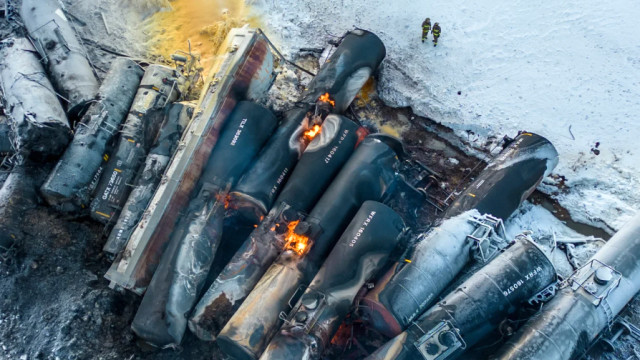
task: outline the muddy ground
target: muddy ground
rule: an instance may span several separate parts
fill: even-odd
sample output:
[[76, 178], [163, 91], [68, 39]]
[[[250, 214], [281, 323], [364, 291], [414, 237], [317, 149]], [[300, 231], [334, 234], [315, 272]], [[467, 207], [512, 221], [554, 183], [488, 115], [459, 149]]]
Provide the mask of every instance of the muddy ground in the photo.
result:
[[[23, 214], [19, 222], [24, 235], [20, 248], [7, 259], [0, 261], [0, 359], [226, 359], [214, 343], [201, 342], [188, 333], [180, 350], [155, 350], [138, 343], [130, 325], [141, 298], [129, 292], [119, 292], [108, 288], [108, 282], [102, 277], [112, 263], [101, 251], [107, 233], [105, 228], [87, 217], [71, 218], [56, 212], [40, 202]], [[347, 115], [374, 131], [380, 130], [403, 137], [407, 151], [433, 173], [434, 181], [428, 188], [428, 202], [424, 202], [417, 212], [406, 212], [404, 217], [418, 229], [427, 228], [447, 204], [447, 196], [470, 182], [484, 166], [484, 162], [468, 155], [463, 151], [465, 139], [452, 141], [451, 132], [429, 119], [416, 116], [408, 108], [396, 109], [387, 107], [377, 98], [374, 81], [365, 89]], [[141, 56], [139, 49], [126, 47], [126, 40], [109, 38], [108, 42], [101, 38], [102, 33], [86, 17], [96, 15], [79, 6], [71, 9], [79, 12], [70, 18], [82, 32], [89, 55], [99, 75], [103, 75], [115, 54], [127, 54], [137, 57]], [[384, 338], [364, 328], [355, 317], [345, 322], [328, 353], [328, 358], [360, 359], [384, 342]], [[279, 111], [284, 110], [287, 100], [299, 93], [309, 76], [299, 71], [288, 69], [283, 71], [275, 88], [271, 93], [270, 105]], [[617, 359], [640, 358], [640, 346], [631, 336], [623, 336], [614, 353], [603, 353], [600, 347], [594, 348], [586, 357], [596, 359]], [[17, 22], [10, 23], [4, 18], [0, 18], [0, 37], [23, 33]], [[636, 298], [623, 313], [634, 323], [640, 323], [640, 302]], [[536, 193], [535, 200], [555, 210], [559, 217], [567, 215], [557, 204], [541, 193]], [[318, 66], [316, 58], [305, 55], [298, 59], [299, 64], [312, 70]], [[34, 164], [31, 173], [41, 181], [48, 165]], [[397, 197], [396, 206], [406, 211], [414, 198]], [[586, 226], [576, 224], [585, 235], [605, 236]], [[487, 348], [478, 350], [478, 358], [482, 358]], [[488, 156], [500, 149], [487, 149]]]

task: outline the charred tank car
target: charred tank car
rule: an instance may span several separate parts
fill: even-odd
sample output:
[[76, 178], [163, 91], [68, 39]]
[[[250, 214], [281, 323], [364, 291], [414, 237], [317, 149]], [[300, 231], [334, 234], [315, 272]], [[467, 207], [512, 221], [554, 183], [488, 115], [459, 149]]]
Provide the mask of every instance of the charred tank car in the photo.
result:
[[27, 31], [50, 74], [54, 88], [61, 94], [67, 103], [67, 112], [71, 118], [79, 117], [86, 108], [88, 103], [93, 100], [98, 90], [99, 84], [83, 47], [78, 39], [77, 35], [67, 18], [64, 10], [59, 2], [55, 0], [23, 0], [20, 11], [20, 15]]
[[358, 125], [345, 117], [331, 114], [325, 119], [320, 134], [313, 139], [306, 149], [277, 199], [273, 208], [266, 217], [244, 242], [199, 302], [191, 316], [189, 327], [200, 339], [212, 341], [250, 292], [273, 261], [282, 251], [286, 243], [286, 238], [310, 210], [352, 154], [356, 146]]
[[[479, 261], [486, 261], [497, 253], [497, 246], [490, 241], [479, 241], [486, 235], [500, 228], [501, 219], [506, 219], [535, 189], [544, 177], [550, 173], [557, 163], [557, 152], [551, 143], [543, 137], [529, 133], [522, 133], [492, 161], [447, 210], [440, 225], [423, 235], [406, 257], [406, 261], [393, 266], [370, 293], [363, 300], [365, 317], [372, 327], [390, 337], [396, 336], [421, 314], [434, 303], [437, 297], [471, 259], [473, 254], [478, 254]], [[474, 209], [474, 214], [468, 211]], [[492, 214], [483, 216], [479, 214]]]
[[94, 198], [90, 206], [92, 218], [104, 223], [110, 222], [117, 218], [120, 210], [130, 194], [135, 177], [148, 152], [155, 141], [163, 119], [163, 110], [166, 105], [175, 101], [179, 95], [177, 88], [177, 73], [173, 69], [160, 65], [149, 65], [145, 72], [126, 119], [120, 132], [118, 140], [105, 166], [101, 177], [97, 185]]
[[404, 224], [400, 216], [387, 206], [373, 201], [367, 201], [362, 206], [340, 238], [315, 277], [287, 318], [281, 329], [269, 344], [260, 359], [318, 359], [329, 344], [343, 320], [350, 310], [353, 300], [364, 283], [382, 269], [395, 246], [403, 230]]
[[236, 182], [251, 163], [276, 126], [276, 117], [267, 109], [252, 102], [242, 101], [234, 109], [214, 148], [196, 188], [185, 214], [176, 227], [166, 250], [147, 290], [132, 325], [133, 331], [146, 341], [158, 347], [173, 346], [180, 344], [187, 325], [187, 315], [196, 301], [207, 275], [220, 239], [224, 214], [227, 189]]
[[370, 77], [377, 69], [386, 55], [386, 49], [381, 40], [374, 34], [365, 30], [358, 29], [347, 33], [340, 44], [318, 73], [309, 84], [303, 95], [303, 102], [313, 104], [326, 93], [334, 103], [335, 111], [339, 113], [344, 112]]
[[562, 360], [577, 359], [583, 356], [600, 332], [610, 325], [615, 317], [640, 289], [640, 215], [637, 215], [619, 231], [581, 268], [576, 271], [568, 280], [565, 287], [513, 336], [494, 357], [497, 359], [537, 359]]
[[365, 138], [313, 209], [306, 220], [297, 224], [283, 251], [269, 268], [217, 337], [217, 342], [221, 349], [233, 357], [244, 359], [257, 359], [281, 324], [280, 313], [290, 311], [292, 306], [300, 295], [299, 288], [310, 283], [340, 234], [363, 203], [368, 200], [381, 201], [395, 184], [399, 155], [394, 150], [395, 146], [390, 146], [382, 140], [395, 143], [393, 138], [369, 136]]
[[13, 150], [12, 142], [22, 155], [29, 155], [35, 159], [57, 158], [64, 150], [71, 138], [72, 134], [68, 119], [31, 43], [26, 38], [9, 38], [0, 42], [0, 55], [2, 59], [0, 66], [0, 86], [3, 91], [2, 102], [11, 121], [11, 126], [5, 129], [12, 129], [12, 140], [7, 139], [2, 141], [6, 150]]
[[186, 103], [175, 103], [165, 108], [163, 124], [161, 128], [156, 142], [150, 151], [134, 184], [134, 188], [129, 196], [115, 225], [111, 232], [103, 250], [115, 255], [123, 249], [147, 207], [176, 148], [184, 130], [186, 129], [193, 114], [194, 106]]
[[70, 210], [75, 210], [89, 205], [89, 198], [101, 176], [104, 163], [108, 158], [109, 145], [118, 132], [120, 125], [128, 112], [144, 72], [137, 63], [132, 60], [124, 58], [118, 58], [113, 63], [101, 86], [95, 102], [93, 102], [76, 128], [75, 135], [71, 143], [41, 188], [41, 192], [46, 201], [51, 205], [64, 207]]
[[535, 243], [525, 236], [519, 236], [513, 245], [475, 273], [418, 318], [403, 332], [385, 344], [367, 359], [372, 360], [389, 360], [412, 359], [439, 360], [460, 358], [464, 351], [478, 342], [499, 326], [502, 321], [519, 306], [556, 281], [556, 272], [554, 266], [544, 253]]
[[[245, 298], [283, 248], [287, 224], [302, 220], [300, 215], [309, 211], [349, 154], [347, 143], [354, 139], [353, 125], [348, 120], [339, 122], [329, 115], [322, 125], [321, 136], [323, 140], [333, 143], [331, 147], [324, 145], [307, 155], [304, 163], [294, 164], [300, 155], [294, 148], [278, 145], [283, 150], [276, 150], [276, 145], [264, 152], [261, 158], [233, 190], [231, 198], [233, 207], [237, 207], [246, 221], [238, 226], [239, 230], [232, 233], [242, 235], [243, 244], [231, 250], [236, 253], [197, 307], [190, 323], [191, 328], [200, 338], [212, 340]], [[386, 53], [384, 45], [375, 34], [362, 30], [356, 30], [347, 34], [330, 58], [325, 62], [304, 93], [303, 98], [304, 107], [297, 114], [305, 112], [312, 132], [323, 122], [329, 111], [344, 112], [373, 72], [377, 70]], [[252, 227], [243, 225], [261, 224], [248, 237], [239, 229]], [[339, 127], [342, 134], [331, 132]], [[331, 136], [322, 137], [324, 132], [330, 132]], [[346, 142], [342, 141], [345, 136], [350, 139]], [[292, 174], [292, 165], [297, 165]], [[282, 188], [282, 194], [275, 200]], [[276, 213], [269, 213], [271, 207]], [[287, 185], [283, 190], [285, 179]]]

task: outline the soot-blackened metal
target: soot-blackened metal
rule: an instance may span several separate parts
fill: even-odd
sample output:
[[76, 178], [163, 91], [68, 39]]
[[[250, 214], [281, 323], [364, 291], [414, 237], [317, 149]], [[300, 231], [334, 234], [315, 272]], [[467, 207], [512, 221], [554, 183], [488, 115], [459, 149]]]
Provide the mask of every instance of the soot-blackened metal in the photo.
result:
[[74, 138], [41, 189], [41, 193], [49, 204], [56, 206], [67, 205], [70, 210], [76, 210], [88, 205], [90, 195], [96, 186], [109, 155], [108, 147], [111, 141], [118, 132], [121, 124], [130, 108], [144, 72], [136, 62], [126, 58], [118, 58], [113, 63], [103, 82], [95, 101], [91, 105], [76, 128]]
[[194, 106], [186, 103], [175, 103], [165, 109], [164, 122], [160, 130], [157, 141], [147, 157], [143, 166], [134, 184], [134, 188], [129, 196], [117, 221], [109, 236], [103, 250], [115, 255], [123, 249], [147, 207], [177, 146], [179, 141], [193, 114]]
[[437, 297], [472, 258], [470, 251], [473, 242], [466, 237], [474, 230], [473, 224], [469, 223], [470, 216], [466, 212], [471, 209], [503, 218], [507, 218], [535, 189], [542, 179], [551, 172], [557, 163], [557, 152], [551, 143], [540, 135], [524, 133], [519, 136], [491, 162], [458, 198], [444, 214], [444, 219], [438, 226], [422, 237], [406, 257], [408, 261], [395, 264], [363, 300], [364, 307], [363, 312], [370, 324], [378, 331], [390, 337], [397, 335], [403, 330], [418, 316], [433, 304]]
[[557, 276], [554, 266], [541, 249], [530, 240], [524, 237], [519, 237], [513, 245], [470, 277], [412, 323], [405, 331], [389, 341], [368, 358], [368, 360], [412, 360], [416, 359], [439, 360], [459, 358], [465, 351], [498, 327], [502, 321], [522, 304], [555, 281]]
[[280, 313], [288, 312], [301, 294], [299, 288], [312, 280], [321, 264], [341, 233], [363, 203], [368, 200], [380, 201], [395, 183], [398, 163], [398, 154], [386, 143], [374, 137], [367, 137], [360, 145], [307, 217], [307, 221], [319, 228], [318, 234], [311, 237], [310, 249], [301, 255], [291, 250], [284, 251], [269, 268], [218, 336], [217, 341], [222, 350], [236, 358], [257, 359], [281, 324]]
[[284, 188], [275, 202], [275, 206], [266, 217], [244, 242], [199, 302], [192, 315], [189, 324], [190, 329], [201, 339], [213, 341], [217, 335], [253, 288], [271, 264], [282, 251], [285, 244], [285, 237], [288, 224], [294, 221], [304, 220], [304, 214], [308, 213], [352, 154], [356, 146], [358, 125], [347, 118], [339, 115], [329, 115], [324, 121], [321, 133], [312, 140], [305, 150]]
[[511, 338], [498, 352], [494, 357], [498, 359], [541, 359], [560, 360], [577, 359], [584, 355], [590, 345], [604, 329], [612, 324], [614, 318], [634, 296], [640, 289], [640, 215], [636, 215], [619, 231], [580, 269], [567, 281], [567, 285]]
[[270, 343], [260, 359], [264, 360], [291, 359], [318, 359], [330, 343], [338, 328], [350, 310], [354, 299], [363, 285], [385, 265], [389, 255], [395, 247], [404, 227], [403, 219], [390, 208], [378, 202], [367, 201], [362, 206], [340, 238], [311, 283], [288, 317], [279, 332]]
[[119, 137], [106, 165], [96, 188], [94, 198], [90, 206], [92, 218], [104, 223], [112, 222], [117, 218], [133, 187], [134, 180], [150, 149], [157, 137], [163, 118], [163, 110], [166, 105], [175, 101], [179, 95], [177, 88], [177, 73], [171, 68], [160, 65], [150, 65], [146, 70], [122, 128], [119, 133]]

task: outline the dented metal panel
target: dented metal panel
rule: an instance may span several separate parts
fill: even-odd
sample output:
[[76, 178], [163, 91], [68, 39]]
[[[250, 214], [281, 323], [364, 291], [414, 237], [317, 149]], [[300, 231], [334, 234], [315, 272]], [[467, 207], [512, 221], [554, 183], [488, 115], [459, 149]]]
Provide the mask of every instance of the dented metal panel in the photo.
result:
[[222, 47], [216, 66], [210, 74], [193, 119], [174, 156], [147, 210], [146, 214], [135, 229], [122, 256], [116, 260], [105, 276], [112, 281], [113, 286], [117, 285], [141, 294], [149, 283], [181, 210], [185, 207], [210, 154], [218, 139], [219, 134], [228, 116], [238, 101], [244, 99], [257, 99], [265, 95], [273, 80], [273, 55], [269, 50], [266, 38], [251, 28], [232, 29]]

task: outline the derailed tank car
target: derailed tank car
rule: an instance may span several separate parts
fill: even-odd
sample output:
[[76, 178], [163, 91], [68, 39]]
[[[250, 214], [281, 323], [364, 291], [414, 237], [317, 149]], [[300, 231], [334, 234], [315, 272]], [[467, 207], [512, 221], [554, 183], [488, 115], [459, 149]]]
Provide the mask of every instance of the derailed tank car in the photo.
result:
[[369, 135], [359, 146], [315, 206], [305, 221], [297, 224], [291, 239], [283, 251], [266, 272], [222, 330], [217, 338], [217, 342], [221, 349], [231, 356], [244, 359], [257, 359], [264, 350], [268, 342], [282, 323], [280, 313], [290, 311], [290, 303], [296, 302], [300, 286], [308, 284], [316, 274], [322, 262], [335, 243], [339, 234], [347, 227], [349, 221], [363, 203], [368, 200], [381, 201], [391, 188], [395, 185], [399, 154], [394, 151], [395, 146], [389, 146], [383, 140], [394, 144], [397, 140], [387, 137]]
[[222, 46], [220, 55], [207, 80], [192, 121], [165, 172], [166, 182], [161, 182], [148, 206], [148, 216], [143, 216], [133, 232], [122, 255], [118, 257], [105, 276], [112, 282], [111, 286], [119, 286], [142, 295], [150, 282], [179, 217], [191, 198], [192, 193], [224, 126], [229, 115], [239, 101], [260, 99], [264, 97], [274, 78], [273, 73], [274, 58], [266, 37], [254, 29], [243, 28], [231, 30]]
[[[335, 145], [331, 148], [323, 147], [319, 154], [326, 152], [325, 161], [329, 166], [322, 166], [327, 172], [313, 171], [310, 167], [318, 161], [309, 157], [302, 170], [294, 172], [290, 179], [294, 181], [292, 186], [283, 190], [283, 196], [276, 201], [275, 209], [283, 210], [283, 202], [291, 201], [288, 212], [299, 215], [283, 219], [282, 214], [267, 214], [270, 205], [291, 172], [291, 167], [281, 160], [278, 167], [268, 168], [267, 163], [259, 162], [255, 165], [270, 175], [270, 181], [262, 181], [265, 175], [257, 171], [246, 182], [257, 188], [239, 185], [234, 194], [236, 201], [248, 216], [259, 219], [267, 213], [266, 219], [276, 223], [257, 228], [241, 246], [194, 312], [190, 325], [200, 338], [212, 340], [258, 281], [278, 254], [282, 251], [285, 241], [276, 239], [283, 236], [283, 232], [278, 233], [268, 230], [277, 225], [283, 225], [279, 230], [284, 232], [284, 224], [302, 220], [298, 213], [307, 213], [342, 163], [331, 159], [335, 156], [340, 161], [344, 160], [346, 146]], [[364, 84], [380, 65], [386, 54], [386, 50], [382, 42], [375, 34], [362, 30], [356, 30], [347, 34], [336, 50], [322, 66], [303, 94], [304, 109], [312, 113], [311, 117], [317, 126], [329, 111], [342, 112], [347, 108]], [[331, 136], [332, 142], [343, 140]], [[304, 189], [307, 180], [311, 180], [306, 191]], [[250, 264], [246, 261], [247, 257], [253, 259]], [[322, 174], [317, 180], [313, 179], [317, 174]], [[234, 289], [233, 294], [228, 292], [230, 288]], [[355, 139], [352, 132], [348, 136]], [[214, 316], [211, 311], [217, 309]]]
[[276, 257], [280, 254], [287, 243], [286, 239], [292, 232], [296, 224], [300, 222], [323, 193], [354, 151], [358, 137], [357, 133], [359, 126], [344, 116], [330, 114], [324, 121], [319, 135], [315, 137], [307, 147], [282, 191], [278, 197], [273, 208], [266, 217], [244, 242], [199, 302], [190, 318], [189, 327], [200, 339], [212, 341], [247, 296]]
[[311, 139], [305, 137], [305, 133], [313, 127], [313, 119], [312, 114], [304, 109], [297, 109], [288, 113], [277, 130], [251, 167], [232, 190], [229, 200], [233, 202], [233, 207], [238, 209], [241, 215], [250, 226], [258, 223], [267, 214], [276, 198]]
[[[488, 229], [487, 225], [499, 227], [500, 219], [506, 219], [535, 189], [545, 176], [549, 174], [557, 163], [557, 152], [551, 143], [543, 137], [529, 133], [522, 133], [492, 161], [447, 210], [440, 225], [424, 235], [406, 257], [408, 261], [394, 265], [374, 288], [363, 300], [363, 313], [369, 323], [378, 331], [390, 337], [397, 335], [408, 326], [418, 316], [434, 303], [437, 297], [471, 259], [474, 252], [479, 254], [480, 261], [484, 261], [497, 251], [489, 242], [477, 242], [467, 236], [474, 232], [484, 233]], [[479, 225], [477, 217], [470, 217], [467, 211], [474, 208], [481, 213], [493, 215], [484, 217], [484, 225]]]
[[94, 198], [90, 206], [92, 218], [106, 224], [118, 216], [131, 191], [132, 185], [140, 167], [152, 145], [156, 140], [163, 117], [162, 109], [167, 105], [177, 100], [180, 94], [177, 88], [178, 73], [173, 69], [160, 65], [149, 65], [146, 70], [127, 116], [120, 131], [116, 145], [111, 153], [96, 187]]
[[229, 187], [235, 184], [251, 163], [276, 126], [278, 119], [267, 109], [251, 102], [241, 101], [235, 108], [229, 117], [217, 143], [213, 150], [184, 215], [176, 226], [169, 245], [165, 251], [136, 315], [132, 327], [137, 334], [151, 344], [160, 347], [179, 345], [187, 325], [187, 315], [195, 303], [206, 278], [222, 235], [222, 223], [225, 212], [226, 195]]
[[164, 120], [156, 142], [150, 151], [135, 182], [134, 187], [125, 204], [120, 215], [105, 244], [103, 250], [113, 254], [119, 253], [124, 247], [135, 227], [140, 220], [150, 201], [173, 154], [184, 131], [187, 127], [193, 114], [194, 106], [186, 103], [175, 103], [165, 109]]
[[[11, 118], [12, 140], [3, 139], [4, 147], [13, 150], [12, 142], [21, 153], [40, 159], [59, 156], [64, 150], [71, 138], [72, 134], [68, 119], [42, 66], [31, 43], [26, 38], [9, 38], [0, 42], [0, 55], [2, 60], [0, 64], [0, 85], [3, 95], [2, 100], [8, 116]], [[10, 128], [3, 126], [4, 130]]]
[[[288, 121], [291, 125], [281, 128], [283, 134], [277, 135], [261, 155], [261, 158], [232, 191], [232, 201], [237, 202], [249, 218], [253, 218], [254, 223], [265, 216], [291, 173], [304, 148], [317, 132], [325, 117], [332, 111], [342, 113], [351, 103], [364, 84], [379, 66], [386, 54], [386, 50], [381, 40], [373, 33], [363, 30], [355, 30], [346, 34], [344, 38], [333, 54], [324, 64], [305, 90], [302, 102], [307, 105], [290, 113]], [[300, 127], [294, 128], [296, 122], [302, 123], [310, 135], [302, 136]]]
[[303, 102], [313, 104], [327, 92], [334, 103], [335, 111], [339, 113], [344, 112], [370, 77], [378, 68], [386, 55], [386, 49], [382, 41], [375, 34], [365, 30], [358, 29], [348, 32], [340, 44], [306, 88], [303, 97]]
[[100, 87], [84, 49], [66, 16], [64, 10], [59, 2], [55, 0], [22, 0], [22, 5], [20, 11], [20, 16], [42, 59], [50, 74], [54, 88], [65, 98], [67, 111], [70, 117], [79, 117], [89, 102], [93, 100]]
[[103, 164], [108, 158], [107, 150], [111, 141], [118, 132], [120, 125], [125, 118], [144, 72], [137, 63], [132, 60], [124, 58], [119, 58], [114, 61], [101, 86], [95, 101], [91, 105], [76, 128], [75, 135], [69, 146], [41, 188], [41, 194], [50, 205], [59, 206], [63, 205], [72, 211], [88, 205], [90, 196], [95, 187], [103, 169]]
[[634, 296], [640, 289], [640, 215], [637, 215], [619, 231], [583, 266], [574, 273], [568, 280], [565, 287], [531, 319], [499, 351], [493, 358], [500, 359], [531, 359], [560, 360], [577, 359], [584, 355], [599, 333], [612, 323], [614, 318]]
[[271, 341], [260, 359], [264, 360], [295, 359], [318, 359], [328, 346], [341, 323], [350, 310], [354, 299], [364, 283], [383, 268], [389, 255], [396, 245], [403, 230], [404, 223], [401, 217], [386, 205], [372, 201], [367, 201], [362, 206], [340, 238], [319, 271], [290, 314], [281, 329]]
[[436, 359], [440, 360], [460, 358], [463, 353], [498, 327], [505, 318], [522, 304], [556, 281], [556, 272], [552, 263], [538, 246], [524, 236], [520, 236], [512, 246], [474, 274], [409, 325], [406, 330], [388, 342], [366, 359], [371, 360], [395, 360]]

